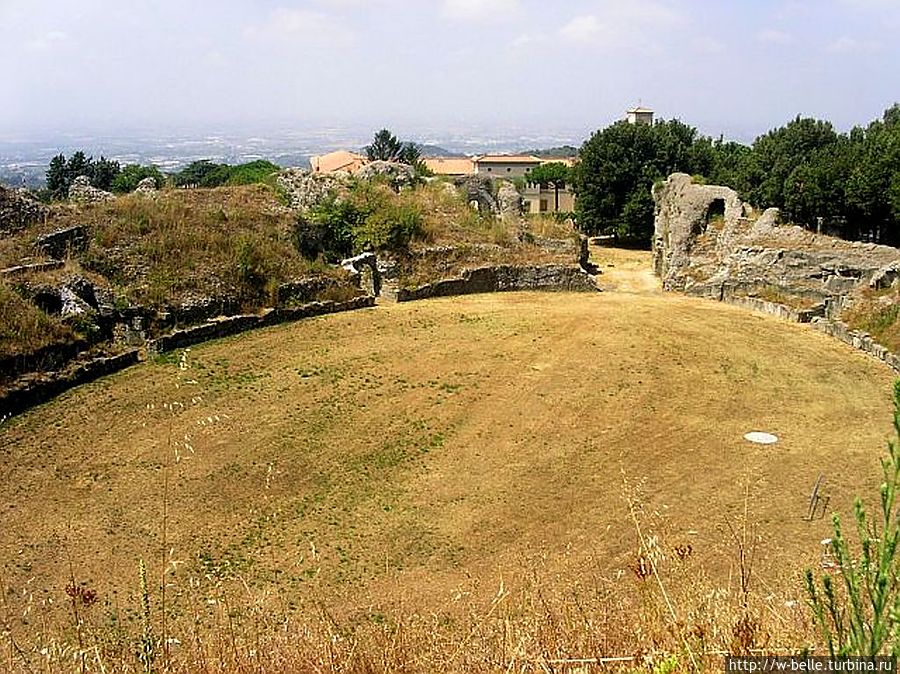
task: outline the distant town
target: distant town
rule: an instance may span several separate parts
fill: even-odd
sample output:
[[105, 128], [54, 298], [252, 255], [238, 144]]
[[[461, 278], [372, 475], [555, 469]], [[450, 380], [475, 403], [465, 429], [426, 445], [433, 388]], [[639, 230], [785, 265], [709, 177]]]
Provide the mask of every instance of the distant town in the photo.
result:
[[[303, 131], [278, 129], [263, 134], [237, 131], [204, 133], [188, 131], [168, 134], [149, 131], [134, 131], [105, 134], [73, 134], [42, 138], [35, 136], [10, 137], [0, 135], [0, 183], [16, 187], [41, 188], [44, 184], [49, 159], [60, 153], [69, 154], [79, 149], [95, 157], [104, 156], [123, 164], [153, 164], [165, 172], [176, 171], [197, 160], [206, 159], [219, 163], [237, 164], [264, 158], [284, 167], [298, 166], [309, 169], [311, 157], [339, 150], [359, 151], [370, 141], [373, 132], [384, 125], [376, 123], [371, 127], [337, 127]], [[487, 154], [528, 153], [536, 149], [569, 145], [579, 147], [593, 129], [578, 129], [544, 132], [517, 129], [495, 134], [483, 129], [474, 128], [447, 131], [420, 129], [403, 135], [403, 140], [413, 141], [423, 148], [422, 155], [463, 157]]]

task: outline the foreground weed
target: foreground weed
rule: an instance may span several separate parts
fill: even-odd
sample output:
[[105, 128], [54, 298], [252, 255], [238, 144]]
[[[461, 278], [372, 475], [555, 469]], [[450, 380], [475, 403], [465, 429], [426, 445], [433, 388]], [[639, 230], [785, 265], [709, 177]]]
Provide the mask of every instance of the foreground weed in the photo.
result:
[[834, 533], [831, 543], [838, 579], [827, 573], [821, 578], [821, 590], [809, 568], [805, 573], [805, 585], [817, 628], [832, 657], [854, 655], [874, 656], [886, 651], [895, 656], [900, 655], [900, 581], [898, 575], [900, 568], [896, 555], [900, 534], [899, 513], [896, 504], [897, 492], [900, 487], [900, 380], [894, 383], [894, 408], [893, 425], [899, 441], [888, 442], [888, 456], [881, 460], [884, 480], [879, 489], [881, 509], [876, 521], [870, 521], [859, 496], [854, 503], [854, 514], [860, 550], [855, 555], [845, 536], [839, 514], [834, 514], [832, 520]]

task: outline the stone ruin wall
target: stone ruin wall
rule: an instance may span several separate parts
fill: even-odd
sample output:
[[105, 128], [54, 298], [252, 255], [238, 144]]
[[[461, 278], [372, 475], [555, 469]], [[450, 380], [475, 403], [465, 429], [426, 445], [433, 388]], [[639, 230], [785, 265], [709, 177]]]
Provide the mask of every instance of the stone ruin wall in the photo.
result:
[[843, 240], [811, 232], [800, 227], [780, 224], [778, 209], [769, 209], [760, 214], [741, 201], [737, 193], [728, 187], [695, 184], [689, 175], [676, 173], [654, 188], [655, 216], [653, 246], [653, 264], [665, 290], [674, 290], [727, 302], [794, 321], [811, 323], [818, 329], [885, 362], [900, 373], [900, 359], [863, 332], [852, 330], [839, 320], [840, 312], [852, 303], [859, 292], [867, 288], [885, 288], [900, 282], [900, 250], [887, 246]]

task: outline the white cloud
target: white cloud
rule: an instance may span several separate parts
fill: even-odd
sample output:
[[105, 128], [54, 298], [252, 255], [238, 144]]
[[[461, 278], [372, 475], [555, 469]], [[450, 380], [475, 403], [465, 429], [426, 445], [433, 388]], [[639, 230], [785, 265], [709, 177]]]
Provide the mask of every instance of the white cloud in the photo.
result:
[[587, 15], [577, 16], [564, 25], [559, 31], [561, 37], [574, 42], [596, 44], [607, 47], [618, 47], [634, 44], [646, 45], [659, 37], [666, 31], [684, 23], [684, 18], [666, 4], [652, 0], [633, 0], [627, 3], [607, 0], [600, 4], [596, 12]]
[[50, 49], [54, 46], [68, 41], [69, 37], [67, 33], [57, 30], [51, 30], [28, 41], [26, 45], [29, 49], [42, 51]]
[[397, 4], [400, 0], [317, 0], [318, 4], [322, 5], [329, 8], [342, 10], [345, 9], [356, 9], [361, 8], [370, 9], [391, 4]]
[[520, 11], [520, 0], [443, 0], [441, 14], [448, 18], [462, 20], [500, 20]]
[[840, 0], [840, 4], [847, 6], [853, 9], [884, 10], [897, 9], [897, 0]]
[[229, 60], [220, 50], [210, 50], [203, 54], [202, 59], [203, 63], [209, 67], [216, 68], [223, 68], [229, 66]]
[[692, 40], [692, 44], [696, 51], [703, 54], [707, 54], [711, 55], [716, 54], [723, 54], [726, 50], [726, 44], [719, 40], [708, 36], [701, 36]]
[[839, 54], [868, 53], [880, 51], [882, 47], [880, 42], [869, 40], [858, 40], [849, 36], [842, 36], [827, 45], [827, 51]]
[[793, 41], [793, 37], [788, 33], [774, 29], [765, 29], [756, 33], [756, 39], [761, 42], [770, 44], [781, 45], [788, 45]]
[[599, 35], [604, 32], [604, 28], [597, 17], [592, 15], [587, 15], [574, 18], [560, 29], [560, 34], [565, 38], [577, 42], [592, 42]]
[[286, 40], [339, 47], [351, 44], [355, 41], [356, 36], [353, 30], [341, 23], [337, 17], [322, 12], [300, 9], [282, 8], [274, 9], [263, 24], [249, 28], [246, 32], [247, 36], [256, 39]]
[[547, 40], [546, 36], [540, 34], [528, 33], [523, 33], [514, 38], [510, 44], [511, 49], [529, 49], [546, 42]]

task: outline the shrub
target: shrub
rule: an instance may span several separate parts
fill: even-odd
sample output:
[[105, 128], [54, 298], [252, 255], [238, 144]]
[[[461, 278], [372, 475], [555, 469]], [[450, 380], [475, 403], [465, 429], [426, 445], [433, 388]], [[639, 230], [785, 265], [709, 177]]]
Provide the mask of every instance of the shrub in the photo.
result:
[[355, 184], [347, 195], [340, 196], [333, 194], [311, 210], [307, 220], [299, 221], [294, 234], [295, 245], [305, 257], [311, 258], [321, 253], [326, 259], [335, 259], [346, 256], [353, 252], [376, 249], [398, 250], [407, 247], [412, 239], [423, 234], [423, 209], [420, 204], [417, 190], [396, 194], [384, 178]]
[[374, 210], [366, 216], [362, 223], [356, 226], [353, 231], [353, 239], [356, 250], [379, 249], [397, 250], [407, 247], [412, 239], [422, 231], [422, 212], [418, 205], [410, 201], [399, 200], [384, 205]]
[[74, 336], [70, 328], [51, 317], [23, 298], [5, 283], [0, 282], [0, 357], [4, 357], [32, 352], [54, 343], [70, 341]]
[[260, 183], [267, 184], [274, 184], [274, 174], [280, 170], [280, 167], [267, 160], [257, 160], [252, 162], [242, 164], [231, 167], [226, 181], [228, 185], [244, 185]]
[[308, 259], [316, 259], [321, 253], [327, 261], [333, 262], [349, 256], [353, 248], [353, 231], [365, 217], [353, 203], [332, 193], [325, 200], [314, 207], [307, 218], [299, 218], [294, 231], [294, 243], [299, 252]]
[[266, 257], [255, 241], [247, 236], [242, 236], [237, 242], [237, 257], [238, 279], [252, 295], [261, 295], [267, 283], [269, 276]]

